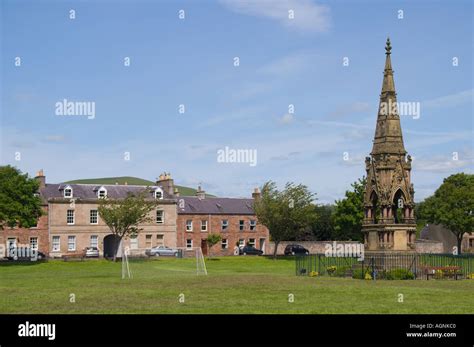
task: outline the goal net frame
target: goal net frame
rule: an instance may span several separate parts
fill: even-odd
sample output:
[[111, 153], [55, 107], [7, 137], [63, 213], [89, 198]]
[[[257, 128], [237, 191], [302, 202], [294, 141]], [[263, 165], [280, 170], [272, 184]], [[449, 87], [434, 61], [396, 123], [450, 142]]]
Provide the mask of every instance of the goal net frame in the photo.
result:
[[[196, 275], [206, 275], [208, 274], [206, 265], [203, 253], [201, 247], [173, 247], [172, 249], [177, 251], [174, 256], [167, 256], [161, 255], [168, 258], [170, 257], [183, 258], [195, 258], [196, 262]], [[129, 247], [122, 247], [121, 251], [122, 259], [122, 279], [129, 278], [134, 278], [131, 269], [130, 270], [129, 258], [133, 259], [138, 258], [152, 258], [156, 255], [149, 255], [150, 248], [136, 248], [132, 249]]]

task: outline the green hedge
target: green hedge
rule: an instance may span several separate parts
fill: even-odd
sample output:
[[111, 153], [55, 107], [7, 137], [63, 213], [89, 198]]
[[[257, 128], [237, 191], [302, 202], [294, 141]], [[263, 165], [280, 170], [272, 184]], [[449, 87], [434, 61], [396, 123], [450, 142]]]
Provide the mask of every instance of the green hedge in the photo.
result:
[[388, 280], [411, 280], [415, 279], [415, 275], [410, 271], [405, 269], [392, 269], [394, 270], [387, 271], [384, 277]]

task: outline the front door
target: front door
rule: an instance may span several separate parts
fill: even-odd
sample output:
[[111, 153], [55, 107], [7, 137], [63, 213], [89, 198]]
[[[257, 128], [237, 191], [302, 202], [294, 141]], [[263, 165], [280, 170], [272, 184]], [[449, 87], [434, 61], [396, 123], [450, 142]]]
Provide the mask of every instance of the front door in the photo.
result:
[[205, 239], [202, 239], [201, 242], [201, 246], [202, 252], [204, 256], [207, 256], [208, 253], [207, 242]]
[[113, 258], [117, 249], [117, 257], [121, 257], [122, 256], [120, 248], [121, 243], [119, 243], [119, 239], [116, 235], [110, 234], [106, 236], [105, 235], [103, 242], [103, 249], [104, 257], [107, 258]]

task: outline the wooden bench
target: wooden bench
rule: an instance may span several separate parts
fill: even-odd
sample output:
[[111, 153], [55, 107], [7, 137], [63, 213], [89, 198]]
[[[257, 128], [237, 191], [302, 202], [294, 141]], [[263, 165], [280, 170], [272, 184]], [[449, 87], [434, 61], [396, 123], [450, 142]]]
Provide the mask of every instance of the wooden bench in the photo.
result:
[[84, 261], [85, 255], [86, 254], [80, 253], [70, 253], [72, 254], [68, 254], [62, 255], [62, 259], [65, 261]]
[[428, 280], [432, 277], [436, 276], [438, 271], [441, 271], [442, 275], [442, 277], [455, 278], [453, 279], [458, 280], [458, 276], [462, 278], [464, 275], [461, 271], [461, 267], [457, 266], [424, 266], [423, 269], [426, 276], [427, 281]]

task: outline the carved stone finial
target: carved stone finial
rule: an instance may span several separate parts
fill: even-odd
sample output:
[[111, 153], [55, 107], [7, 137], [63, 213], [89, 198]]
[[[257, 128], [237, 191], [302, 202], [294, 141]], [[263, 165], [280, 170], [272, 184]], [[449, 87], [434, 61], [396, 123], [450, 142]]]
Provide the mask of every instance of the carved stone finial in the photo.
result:
[[391, 48], [390, 38], [388, 37], [387, 39], [385, 48], [386, 52], [387, 55], [391, 54], [391, 50], [392, 46]]

